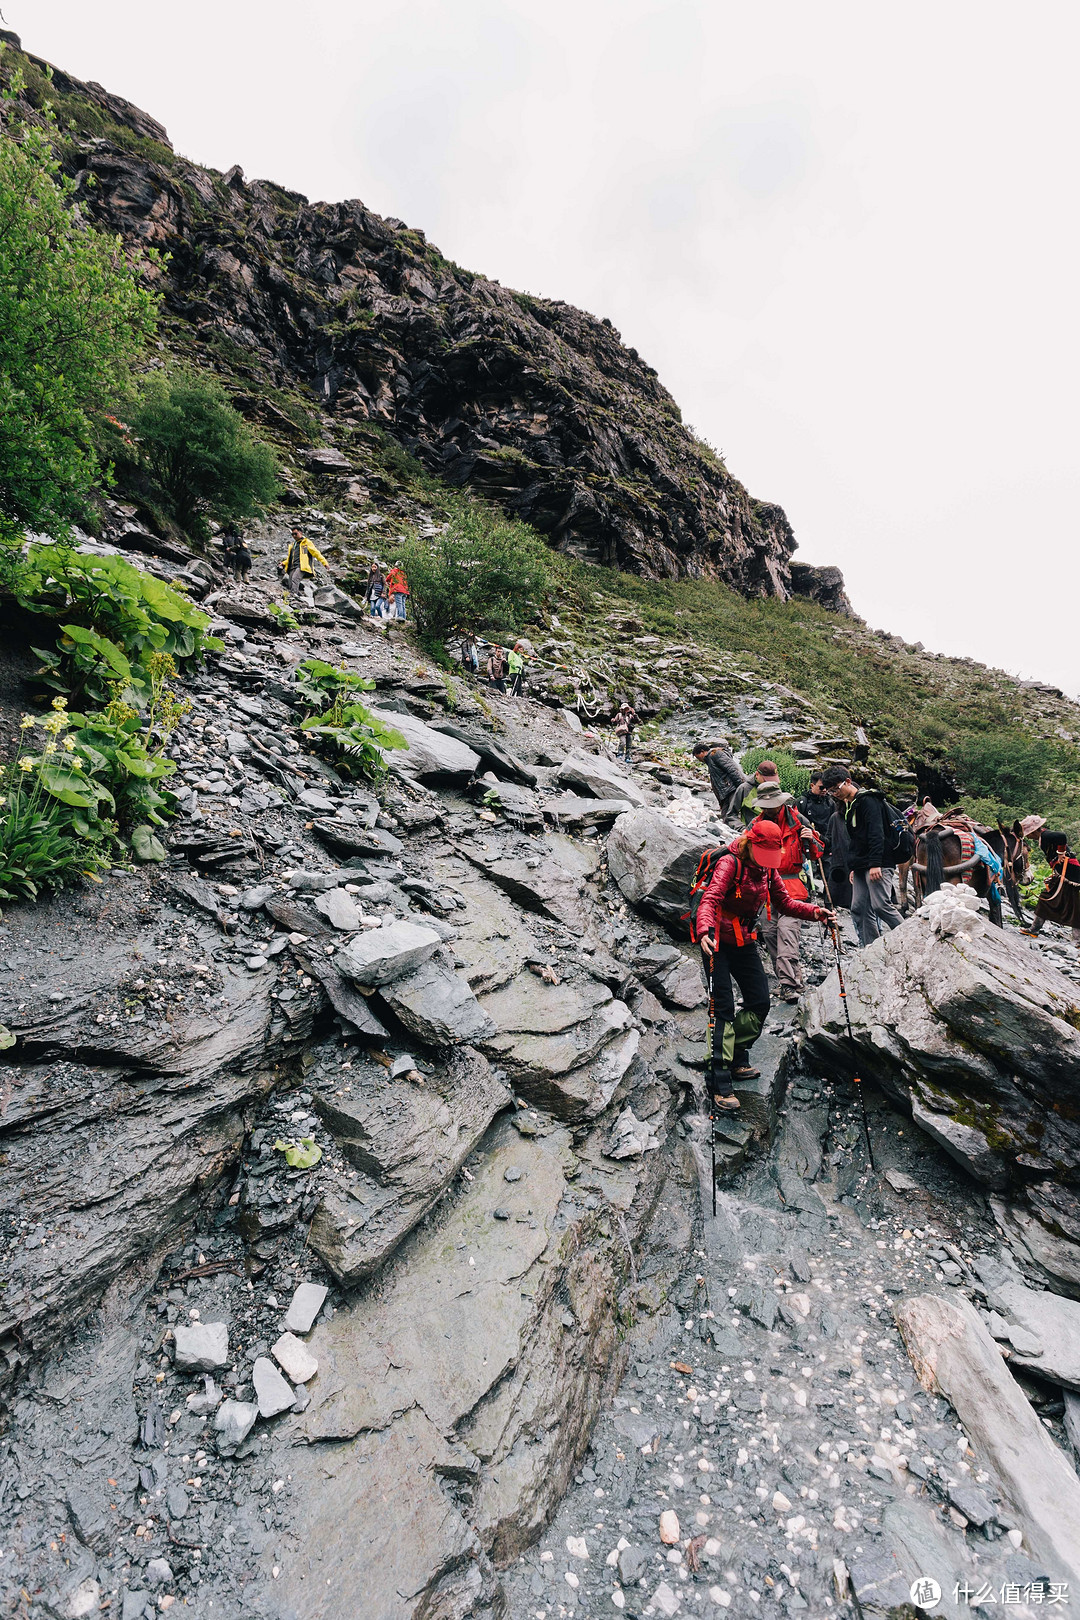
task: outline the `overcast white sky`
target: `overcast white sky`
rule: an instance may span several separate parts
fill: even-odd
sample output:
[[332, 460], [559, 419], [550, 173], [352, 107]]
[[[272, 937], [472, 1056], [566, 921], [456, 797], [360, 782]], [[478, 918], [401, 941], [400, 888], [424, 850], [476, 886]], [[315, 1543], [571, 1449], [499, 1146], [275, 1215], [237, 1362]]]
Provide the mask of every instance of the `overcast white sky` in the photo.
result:
[[1080, 692], [1077, 408], [1078, 377], [1076, 174], [1078, 9], [1072, 0], [931, 0], [890, 6], [831, 0], [326, 0], [305, 9], [267, 0], [193, 0], [168, 8], [136, 0], [5, 0], [4, 15], [29, 49], [134, 101], [165, 123], [178, 150], [211, 165], [274, 178], [316, 199], [352, 196], [423, 229], [447, 256], [513, 286], [605, 314], [657, 369], [695, 428], [717, 446], [753, 494], [785, 506], [807, 561], [840, 564], [856, 607], [875, 625]]

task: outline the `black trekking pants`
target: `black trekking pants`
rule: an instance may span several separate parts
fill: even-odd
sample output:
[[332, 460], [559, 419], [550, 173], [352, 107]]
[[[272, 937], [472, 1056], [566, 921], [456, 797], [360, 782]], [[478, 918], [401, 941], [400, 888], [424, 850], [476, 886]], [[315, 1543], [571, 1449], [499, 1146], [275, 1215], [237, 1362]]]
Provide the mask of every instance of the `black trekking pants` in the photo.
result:
[[[755, 944], [751, 941], [739, 946], [720, 943], [713, 952], [710, 977], [709, 1038], [706, 1063], [706, 1078], [718, 1095], [730, 1092], [730, 1081], [726, 1071], [745, 1062], [750, 1048], [760, 1033], [770, 1007], [770, 996], [766, 974]], [[736, 1014], [733, 981], [741, 993], [742, 1006]]]

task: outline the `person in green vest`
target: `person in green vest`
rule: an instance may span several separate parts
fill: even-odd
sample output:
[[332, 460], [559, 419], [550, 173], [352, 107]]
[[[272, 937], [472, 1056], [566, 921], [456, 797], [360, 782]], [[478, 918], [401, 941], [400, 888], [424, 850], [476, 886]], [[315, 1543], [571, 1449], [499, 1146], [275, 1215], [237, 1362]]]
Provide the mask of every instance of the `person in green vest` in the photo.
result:
[[516, 643], [507, 656], [507, 664], [510, 681], [510, 695], [515, 696], [522, 695], [524, 680], [524, 658], [520, 648], [520, 643]]

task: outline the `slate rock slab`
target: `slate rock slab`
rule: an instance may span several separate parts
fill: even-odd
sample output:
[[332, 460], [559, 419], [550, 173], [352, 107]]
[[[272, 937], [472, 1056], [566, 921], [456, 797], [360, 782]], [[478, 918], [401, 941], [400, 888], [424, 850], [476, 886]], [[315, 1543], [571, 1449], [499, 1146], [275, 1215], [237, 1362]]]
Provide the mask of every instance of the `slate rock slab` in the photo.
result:
[[626, 770], [603, 756], [576, 750], [565, 758], [558, 770], [558, 782], [593, 798], [603, 800], [622, 799], [635, 806], [643, 806], [646, 802], [643, 790]]
[[426, 959], [419, 968], [380, 985], [380, 998], [389, 1010], [417, 1039], [430, 1046], [441, 1047], [480, 1040], [494, 1032], [494, 1025], [480, 1006], [466, 978], [441, 962]]
[[326, 1286], [305, 1281], [296, 1288], [285, 1319], [285, 1328], [290, 1332], [296, 1334], [305, 1334], [310, 1331], [328, 1295], [328, 1290]]
[[426, 926], [406, 921], [396, 921], [386, 926], [369, 930], [353, 940], [335, 956], [335, 965], [340, 973], [353, 982], [365, 986], [384, 986], [415, 971], [430, 959], [441, 942], [438, 933]]

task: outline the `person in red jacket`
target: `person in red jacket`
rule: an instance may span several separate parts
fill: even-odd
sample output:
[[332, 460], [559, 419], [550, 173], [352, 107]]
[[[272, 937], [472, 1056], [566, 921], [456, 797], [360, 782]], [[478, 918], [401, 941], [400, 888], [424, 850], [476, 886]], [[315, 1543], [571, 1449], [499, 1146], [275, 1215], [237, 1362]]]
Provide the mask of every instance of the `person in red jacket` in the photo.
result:
[[[698, 906], [695, 929], [704, 957], [710, 988], [710, 1047], [707, 1058], [707, 1083], [718, 1110], [732, 1113], [740, 1106], [733, 1090], [733, 1081], [757, 1078], [759, 1073], [749, 1062], [750, 1049], [760, 1033], [770, 1006], [768, 983], [756, 946], [755, 921], [760, 909], [806, 920], [832, 921], [834, 913], [792, 897], [778, 875], [784, 860], [784, 835], [775, 822], [758, 819], [729, 848], [729, 852], [720, 859]], [[735, 1013], [733, 982], [741, 989], [742, 1007]]]
[[[783, 863], [779, 869], [780, 881], [794, 899], [805, 901], [810, 897], [802, 876], [803, 861], [821, 858], [825, 845], [816, 831], [801, 815], [792, 796], [783, 791], [777, 781], [764, 783], [757, 791], [756, 802], [760, 819], [773, 822], [780, 828], [783, 839]], [[803, 989], [800, 949], [802, 922], [800, 918], [775, 913], [770, 917], [759, 919], [762, 939], [766, 946], [778, 981], [781, 998], [785, 1002], [798, 1003]]]

